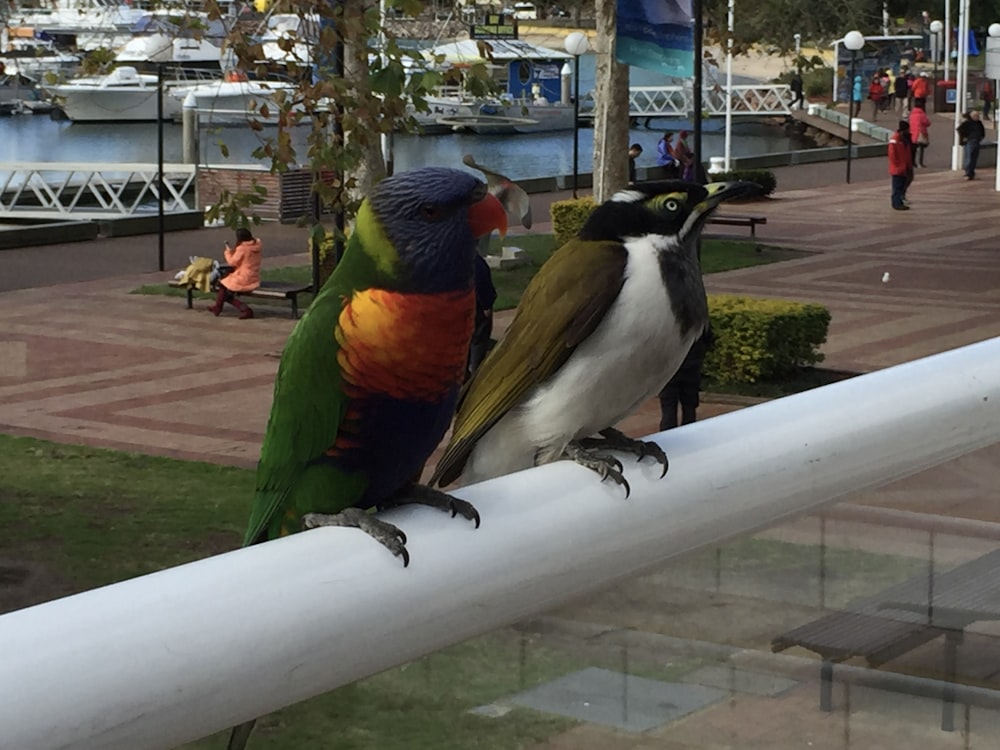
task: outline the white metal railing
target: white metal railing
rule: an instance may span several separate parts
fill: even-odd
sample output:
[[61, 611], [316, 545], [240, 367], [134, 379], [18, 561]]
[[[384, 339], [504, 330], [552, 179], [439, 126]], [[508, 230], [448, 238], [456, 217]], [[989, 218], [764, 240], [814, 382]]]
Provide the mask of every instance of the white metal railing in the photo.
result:
[[[0, 216], [36, 218], [69, 217], [76, 219], [122, 217], [147, 214], [157, 208], [159, 192], [158, 168], [156, 164], [140, 163], [121, 163], [113, 164], [44, 162], [40, 163], [0, 163]], [[163, 178], [165, 212], [182, 212], [196, 210], [197, 204], [195, 193], [197, 169], [194, 164], [165, 164]]]
[[381, 546], [357, 530], [328, 528], [302, 533], [0, 616], [0, 643], [4, 644], [0, 708], [3, 748], [145, 750], [173, 747], [552, 608], [678, 556], [776, 523], [1000, 441], [1000, 339], [995, 339], [696, 423], [655, 436], [670, 457], [670, 472], [661, 480], [659, 465], [629, 459], [625, 466], [632, 493], [626, 502], [621, 488], [572, 463], [559, 462], [465, 488], [456, 493], [476, 504], [482, 516], [482, 528], [427, 508], [404, 507], [383, 515], [407, 532], [411, 563], [406, 569]]
[[[693, 92], [691, 86], [657, 86], [653, 87], [631, 87], [629, 99], [630, 116], [637, 117], [665, 116], [672, 117], [687, 117], [693, 110]], [[789, 85], [735, 85], [731, 87], [732, 113], [739, 116], [750, 115], [778, 115], [791, 113], [790, 104], [793, 98]], [[703, 88], [703, 111], [711, 115], [725, 115], [727, 91], [725, 86], [716, 84]]]

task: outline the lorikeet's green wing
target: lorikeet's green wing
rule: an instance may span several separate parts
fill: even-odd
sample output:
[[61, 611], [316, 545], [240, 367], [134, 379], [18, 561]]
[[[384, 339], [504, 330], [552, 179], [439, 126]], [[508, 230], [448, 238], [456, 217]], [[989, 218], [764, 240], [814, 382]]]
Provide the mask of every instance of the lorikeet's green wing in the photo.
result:
[[[597, 242], [574, 239], [556, 251], [529, 283], [510, 327], [501, 341], [479, 368], [462, 395], [450, 442], [429, 483], [444, 486], [457, 479], [477, 441], [533, 388], [545, 381], [562, 366], [578, 345], [590, 335], [603, 319], [623, 286], [627, 249], [619, 242]], [[620, 284], [609, 284], [608, 279], [623, 279]]]
[[[329, 481], [329, 472], [337, 470], [329, 465], [316, 465], [316, 460], [335, 444], [349, 401], [343, 390], [338, 355], [340, 348], [335, 335], [344, 298], [349, 298], [357, 284], [348, 284], [351, 268], [342, 264], [319, 293], [288, 339], [282, 357], [275, 383], [274, 400], [263, 443], [257, 473], [257, 487], [244, 544], [249, 545], [298, 529], [298, 518], [306, 511], [338, 512], [360, 497], [364, 490], [364, 477], [345, 474], [339, 478], [337, 497], [332, 497], [319, 486]], [[357, 261], [366, 257], [356, 246], [360, 241], [356, 232], [348, 244], [344, 259], [355, 259], [354, 270], [358, 273]], [[306, 498], [330, 504], [321, 507], [303, 507], [299, 501]]]

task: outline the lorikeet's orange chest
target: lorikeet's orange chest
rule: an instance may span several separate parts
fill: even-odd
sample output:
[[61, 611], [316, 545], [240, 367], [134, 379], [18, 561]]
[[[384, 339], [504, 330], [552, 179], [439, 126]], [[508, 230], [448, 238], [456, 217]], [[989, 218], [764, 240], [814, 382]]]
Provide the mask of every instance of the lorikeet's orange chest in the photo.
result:
[[338, 354], [345, 390], [356, 388], [371, 394], [380, 394], [407, 401], [438, 401], [446, 397], [464, 378], [469, 342], [473, 330], [475, 298], [473, 290], [429, 295], [397, 293], [379, 289], [368, 289], [354, 294], [345, 304], [339, 318], [336, 336], [340, 349]]

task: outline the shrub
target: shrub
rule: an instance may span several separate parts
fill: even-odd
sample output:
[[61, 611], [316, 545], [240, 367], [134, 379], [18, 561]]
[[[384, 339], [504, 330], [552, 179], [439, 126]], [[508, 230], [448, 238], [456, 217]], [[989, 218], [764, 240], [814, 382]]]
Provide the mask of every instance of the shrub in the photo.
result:
[[597, 204], [592, 197], [588, 196], [583, 198], [552, 202], [550, 209], [556, 248], [560, 247], [576, 236], [589, 216], [595, 209]]
[[764, 196], [770, 196], [776, 188], [776, 177], [772, 171], [763, 169], [745, 169], [743, 170], [732, 170], [727, 172], [709, 175], [712, 182], [721, 182], [742, 180], [756, 183], [761, 186]]
[[714, 348], [707, 353], [704, 368], [705, 374], [722, 383], [750, 383], [791, 374], [796, 368], [817, 364], [824, 359], [818, 348], [825, 342], [830, 319], [830, 312], [824, 306], [776, 299], [757, 299], [727, 295], [709, 295], [710, 317], [716, 339]]

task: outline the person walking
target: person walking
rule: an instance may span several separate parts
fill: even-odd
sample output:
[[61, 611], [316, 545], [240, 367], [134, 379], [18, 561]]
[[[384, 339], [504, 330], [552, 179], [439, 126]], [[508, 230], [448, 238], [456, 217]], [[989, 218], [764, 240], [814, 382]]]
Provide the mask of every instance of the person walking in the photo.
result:
[[909, 133], [910, 127], [908, 121], [900, 119], [897, 131], [893, 133], [889, 140], [888, 151], [889, 172], [891, 179], [891, 205], [894, 210], [910, 210], [904, 201], [907, 186], [913, 172], [912, 152], [909, 141]]
[[872, 122], [876, 122], [878, 112], [881, 106], [882, 99], [885, 93], [880, 74], [876, 74], [869, 85], [868, 96], [872, 103]]
[[900, 69], [900, 73], [896, 77], [893, 86], [896, 102], [894, 107], [901, 112], [906, 108], [906, 103], [908, 98], [909, 86], [909, 81], [908, 74], [905, 67]]
[[803, 81], [800, 73], [797, 69], [790, 80], [790, 89], [793, 95], [793, 99], [790, 105], [790, 109], [802, 109], [804, 104]]
[[964, 113], [962, 122], [957, 129], [959, 136], [960, 143], [964, 148], [964, 160], [965, 180], [971, 180], [975, 178], [975, 172], [980, 151], [981, 142], [985, 137], [985, 128], [982, 122], [978, 111], [973, 110]]
[[983, 118], [986, 122], [990, 120], [990, 116], [993, 110], [993, 106], [995, 98], [992, 82], [988, 79], [986, 79], [983, 84], [982, 90], [983, 110]]
[[925, 108], [927, 102], [923, 99], [915, 99], [914, 104], [909, 116], [909, 131], [913, 144], [913, 166], [925, 167], [924, 158], [925, 151], [929, 143], [929, 128], [931, 122]]
[[854, 79], [851, 94], [851, 100], [849, 108], [849, 118], [859, 117], [861, 108], [862, 98], [863, 79], [861, 75], [857, 74]]

